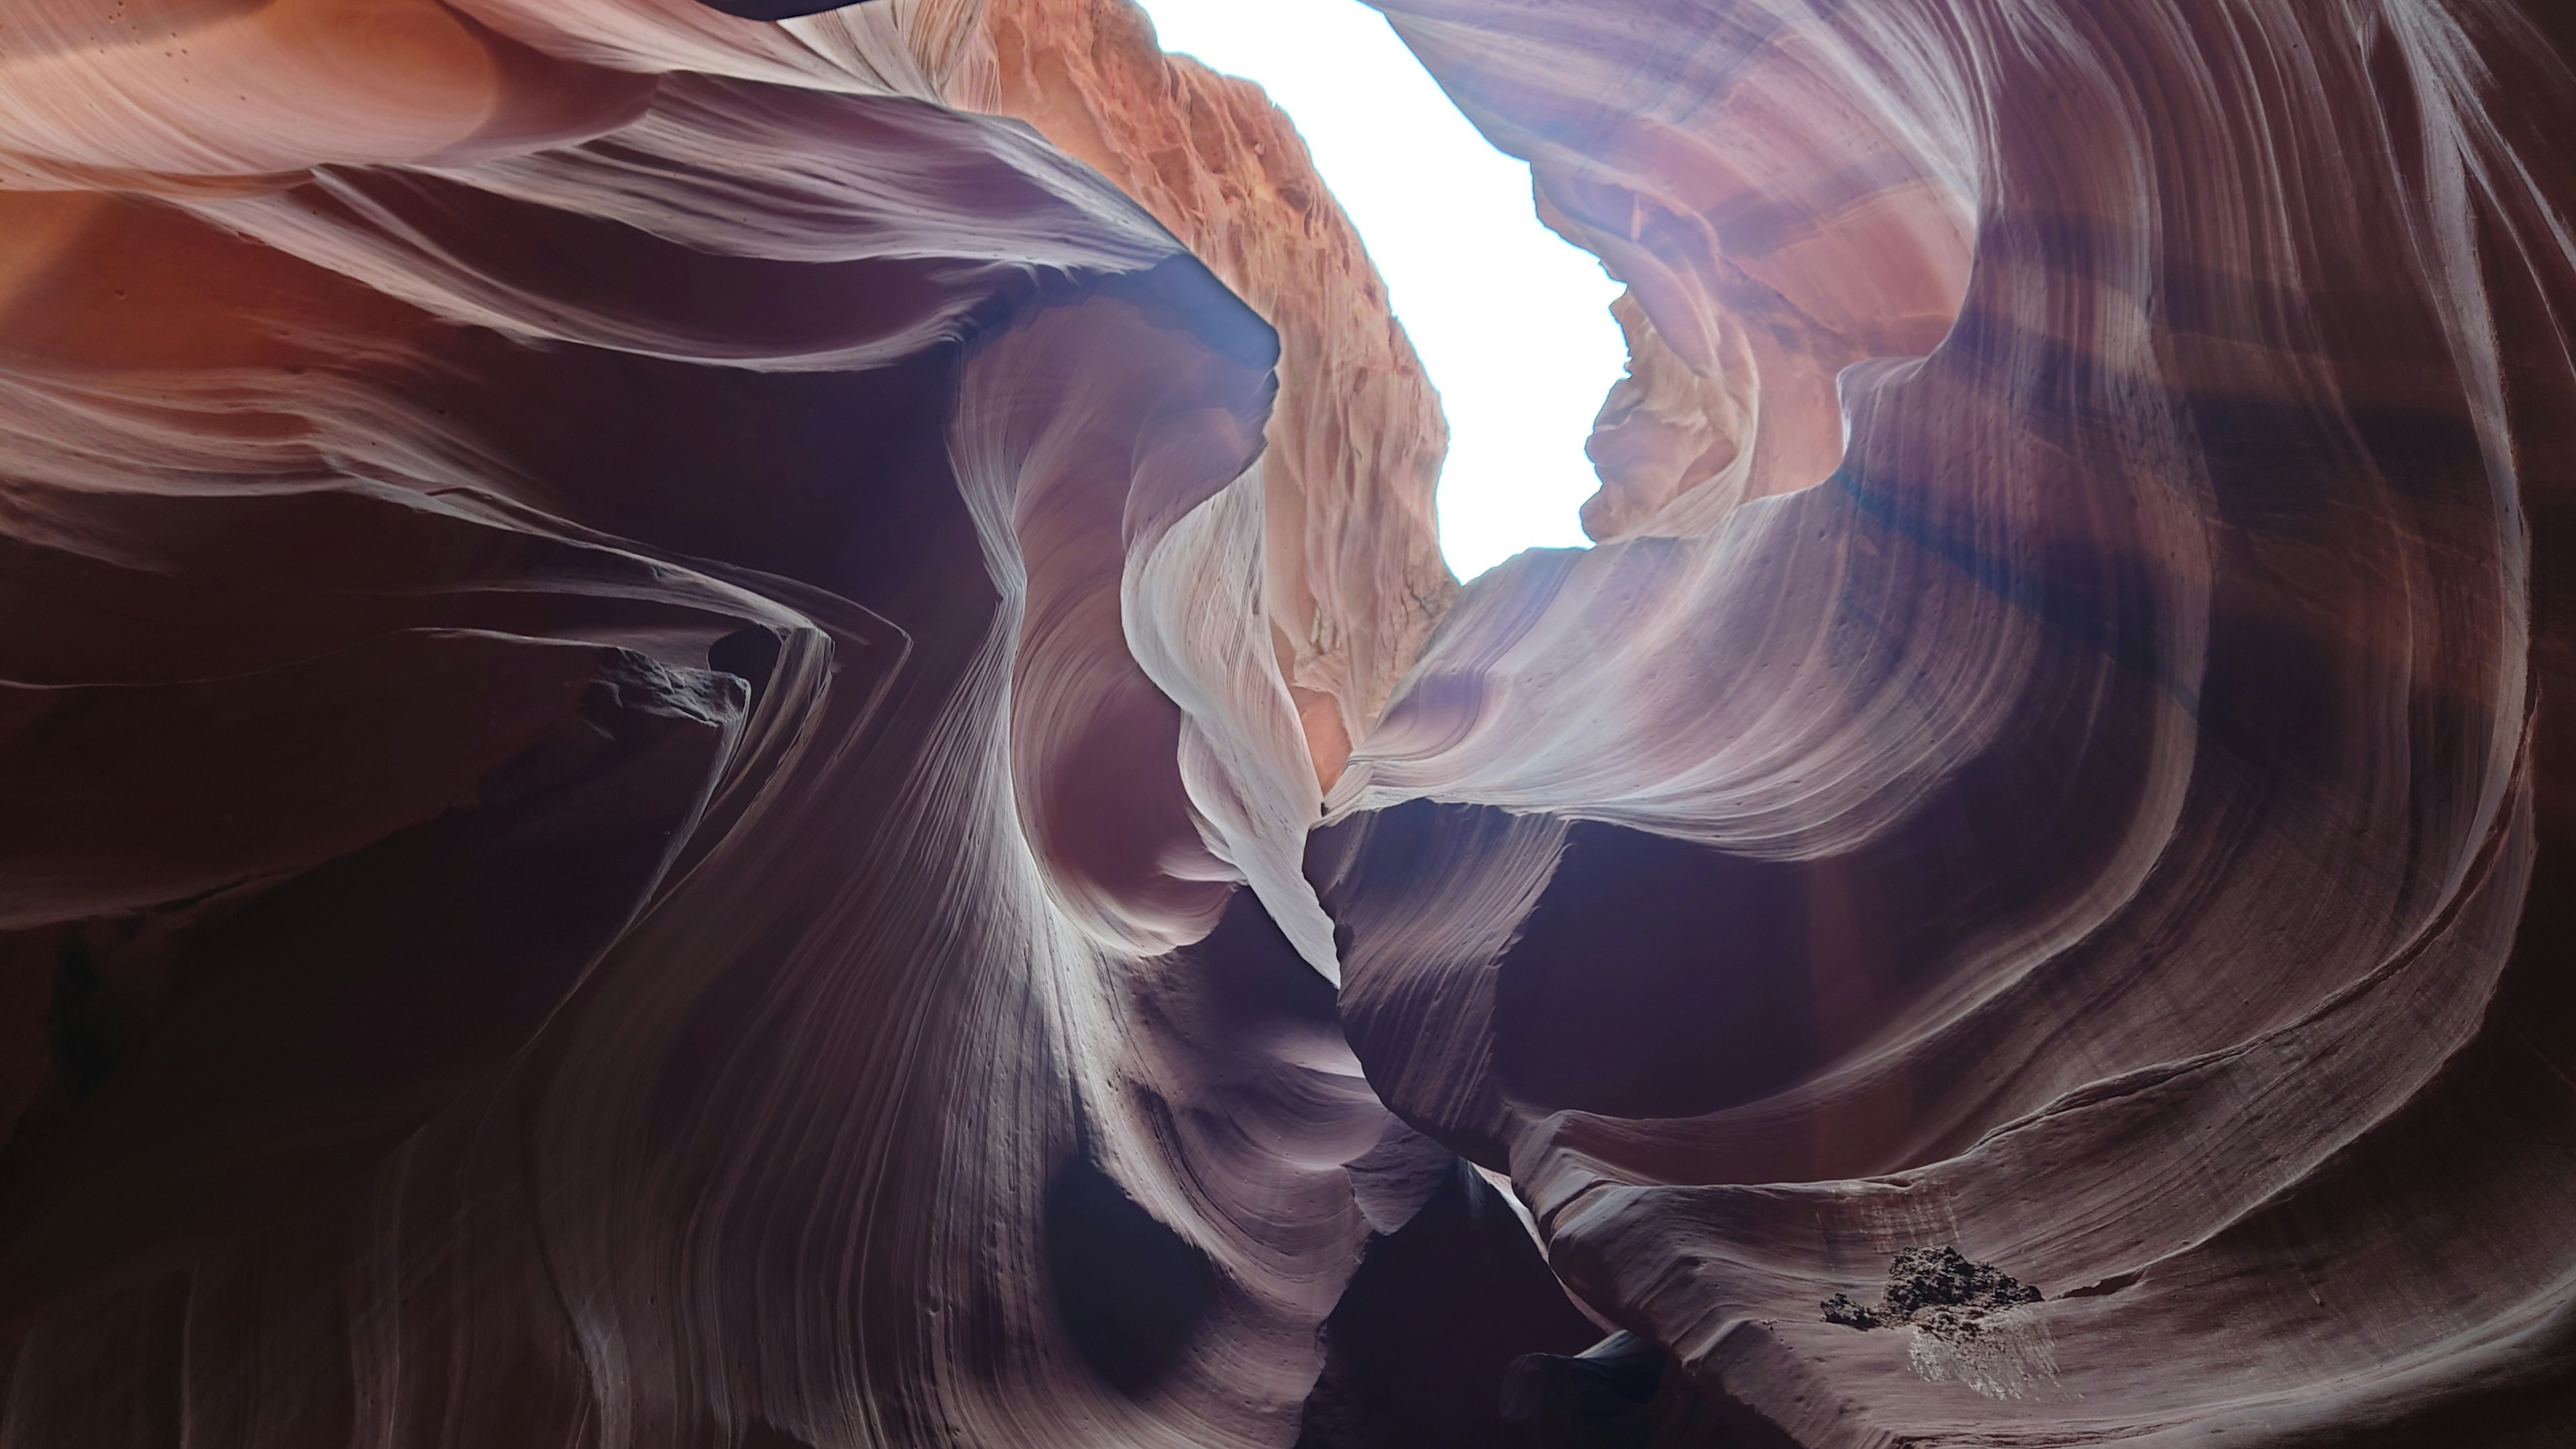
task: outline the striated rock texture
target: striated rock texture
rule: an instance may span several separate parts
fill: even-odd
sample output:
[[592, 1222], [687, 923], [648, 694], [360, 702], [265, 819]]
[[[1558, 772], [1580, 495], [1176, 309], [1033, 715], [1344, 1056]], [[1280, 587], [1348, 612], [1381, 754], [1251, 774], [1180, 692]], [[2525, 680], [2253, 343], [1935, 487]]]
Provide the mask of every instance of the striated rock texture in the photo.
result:
[[[1543, 214], [1626, 278], [1637, 365], [1604, 410], [1593, 552], [1526, 556], [1471, 586], [1340, 785], [1311, 865], [1345, 934], [1342, 1018], [1375, 1086], [1404, 1117], [1516, 1182], [1560, 1276], [1595, 1312], [1660, 1345], [1754, 1443], [2567, 1444], [2576, 1426], [2576, 990], [2567, 907], [2576, 840], [2569, 572], [2571, 173], [2555, 138], [2576, 114], [2563, 11], [2498, 3], [1745, 3], [1384, 0], [1398, 30], [1489, 135], [1533, 162]], [[2043, 1293], [1973, 1341], [1824, 1323], [1819, 1299], [1870, 1296], [1901, 1253], [1948, 1246]]]
[[[1115, 186], [1024, 127], [941, 100], [986, 42], [975, 7], [897, 2], [769, 25], [678, 0], [180, 4], [39, 0], [0, 16], [0, 222], [0, 1091], [0, 1442], [16, 1445], [1270, 1444], [1294, 1439], [1326, 1355], [1318, 1337], [1369, 1241], [1403, 1229], [1452, 1163], [1376, 1103], [1333, 1024], [1331, 932], [1299, 870], [1320, 787], [1268, 617], [1270, 492], [1257, 460], [1281, 371], [1277, 335]], [[1385, 412], [1408, 473], [1365, 497], [1346, 462], [1315, 463], [1313, 513], [1383, 507], [1303, 557], [1420, 562], [1437, 419], [1416, 374]], [[1384, 692], [1438, 597], [1438, 574], [1352, 647], [1308, 641], [1305, 663]], [[1353, 374], [1402, 354], [1379, 323]], [[1572, 1316], [1517, 1226], [1518, 1263]], [[1375, 579], [1317, 586], [1346, 612]]]
[[802, 17], [764, 0], [24, 0], [0, 20], [0, 1422], [8, 1446], [1274, 1445], [2566, 1444], [2576, 1406], [2576, 1066], [2568, 488], [2576, 434], [2567, 19], [2506, 0], [1383, 0], [1396, 29], [1496, 142], [1532, 160], [1540, 214], [1623, 276], [1633, 360], [1595, 431], [1594, 551], [1527, 554], [1449, 599], [1426, 533], [1438, 415], [1347, 228], [1256, 93], [1155, 55], [1132, 8], [1067, 0], [890, 0]]
[[1329, 787], [1457, 590], [1438, 549], [1432, 496], [1447, 438], [1437, 402], [1354, 231], [1318, 177], [1294, 128], [1249, 81], [1215, 74], [1188, 57], [1164, 57], [1134, 0], [984, 0], [991, 69], [968, 62], [949, 85], [952, 98], [1026, 119], [1058, 145], [1119, 184], [1279, 331], [1279, 388], [1260, 465], [1267, 511], [1265, 600], [1281, 670], [1297, 701], [1321, 785]]

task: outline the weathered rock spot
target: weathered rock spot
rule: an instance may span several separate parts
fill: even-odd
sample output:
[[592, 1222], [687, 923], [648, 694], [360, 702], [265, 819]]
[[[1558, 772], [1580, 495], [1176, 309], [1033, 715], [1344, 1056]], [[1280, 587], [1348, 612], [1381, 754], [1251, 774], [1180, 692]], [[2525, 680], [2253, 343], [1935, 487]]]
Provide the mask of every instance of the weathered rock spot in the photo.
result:
[[1821, 1303], [1824, 1321], [1862, 1330], [1895, 1326], [1914, 1326], [1945, 1338], [1973, 1337], [1983, 1332], [1990, 1316], [2041, 1299], [2042, 1294], [1991, 1265], [1972, 1261], [1952, 1246], [1901, 1250], [1891, 1261], [1886, 1289], [1877, 1305], [1863, 1306], [1841, 1292]]

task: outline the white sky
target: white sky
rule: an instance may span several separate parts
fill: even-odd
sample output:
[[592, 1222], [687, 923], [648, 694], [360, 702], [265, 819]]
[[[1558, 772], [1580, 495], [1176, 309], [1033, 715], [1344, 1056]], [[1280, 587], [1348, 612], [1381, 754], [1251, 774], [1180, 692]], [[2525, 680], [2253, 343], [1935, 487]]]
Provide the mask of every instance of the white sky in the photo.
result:
[[1443, 551], [1453, 571], [1467, 579], [1528, 546], [1584, 545], [1576, 509], [1598, 485], [1583, 449], [1595, 411], [1626, 363], [1623, 342], [1606, 308], [1619, 291], [1593, 257], [1564, 243], [1535, 219], [1527, 166], [1493, 149], [1458, 111], [1378, 13], [1355, 0], [1142, 0], [1165, 48], [1259, 83], [1296, 122], [1325, 180], [1354, 222], [1388, 287], [1390, 300], [1440, 394], [1453, 436], [1438, 496]]

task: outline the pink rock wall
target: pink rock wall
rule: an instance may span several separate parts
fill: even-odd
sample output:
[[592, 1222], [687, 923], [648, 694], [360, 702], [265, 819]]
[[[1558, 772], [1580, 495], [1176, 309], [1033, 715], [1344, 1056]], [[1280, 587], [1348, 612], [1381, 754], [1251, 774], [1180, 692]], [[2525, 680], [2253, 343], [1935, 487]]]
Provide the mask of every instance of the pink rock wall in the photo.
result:
[[1261, 465], [1265, 514], [1263, 603], [1283, 674], [1295, 697], [1321, 786], [1329, 787], [1457, 590], [1439, 554], [1432, 496], [1447, 438], [1438, 403], [1356, 234], [1314, 169], [1293, 126], [1253, 84], [1159, 52], [1144, 12], [1131, 0], [987, 0], [982, 14], [993, 57], [989, 80], [980, 64], [962, 64], [949, 90], [963, 102], [1021, 117], [1139, 201], [1280, 333], [1280, 393], [1269, 419]]
[[[1331, 934], [1297, 868], [1318, 786], [1263, 610], [1261, 447], [1276, 385], [1277, 336], [1115, 186], [1020, 126], [938, 100], [974, 36], [936, 6], [878, 7], [773, 26], [678, 2], [36, 8], [7, 21], [0, 458], [9, 819], [1, 826], [11, 1129], [0, 1167], [0, 1439], [13, 1444], [1270, 1442], [1290, 1436], [1320, 1366], [1316, 1335], [1371, 1230], [1344, 1167], [1394, 1132], [1331, 1026]], [[1230, 905], [1256, 929], [1223, 978], [1197, 964]]]
[[[2565, 1151], [2576, 1116], [2563, 953], [2565, 636], [2557, 449], [2568, 414], [2566, 174], [2545, 139], [2572, 99], [2556, 36], [2514, 6], [1559, 6], [1388, 0], [1397, 29], [1496, 141], [1531, 158], [1549, 217], [1631, 282], [1639, 375], [1611, 398], [1592, 553], [1530, 557], [1472, 586], [1336, 792], [1324, 901], [1348, 934], [1343, 1021], [1391, 1107], [1517, 1183], [1561, 1277], [1594, 1310], [1671, 1352], [1755, 1443], [2557, 1443], [2576, 1418]], [[1822, 1323], [1827, 1292], [1871, 1299], [1897, 1251], [1950, 1244], [2045, 1291], [1980, 1337]], [[1672, 471], [1707, 436], [1735, 444], [1731, 461]]]

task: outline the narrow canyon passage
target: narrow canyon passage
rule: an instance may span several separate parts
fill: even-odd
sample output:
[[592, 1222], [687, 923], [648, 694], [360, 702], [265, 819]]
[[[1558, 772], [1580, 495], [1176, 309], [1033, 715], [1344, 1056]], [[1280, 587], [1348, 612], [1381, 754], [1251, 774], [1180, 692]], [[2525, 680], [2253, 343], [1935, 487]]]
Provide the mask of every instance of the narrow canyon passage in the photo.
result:
[[1130, 0], [17, 0], [0, 23], [0, 1445], [326, 1449], [960, 1446], [2502, 1445], [2576, 1442], [2576, 1013], [2569, 521], [2576, 23], [2539, 0], [1373, 0], [1395, 36], [1620, 291], [1580, 548], [1526, 552], [1459, 584], [1434, 526], [1448, 427], [1402, 308], [1291, 122], [1257, 87], [1163, 50]]
[[1163, 50], [1256, 83], [1293, 124], [1317, 174], [1363, 241], [1393, 315], [1436, 389], [1448, 440], [1436, 490], [1440, 550], [1454, 575], [1468, 581], [1530, 547], [1585, 546], [1582, 506], [1601, 482], [1586, 449], [1605, 391], [1622, 373], [1627, 352], [1613, 306], [1622, 288], [1592, 256], [1551, 231], [1535, 210], [1529, 166], [1492, 146], [1457, 107], [1382, 14], [1357, 0], [1277, 0], [1257, 7], [1225, 0], [1153, 0], [1143, 6]]

